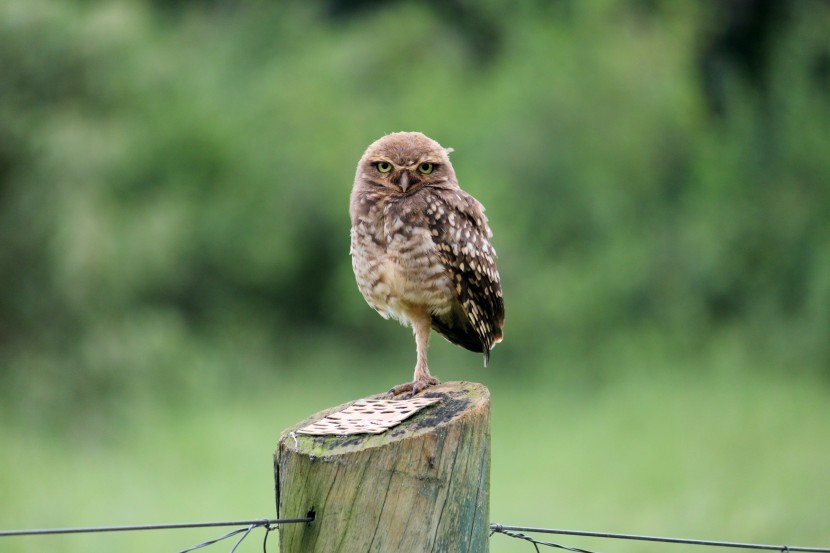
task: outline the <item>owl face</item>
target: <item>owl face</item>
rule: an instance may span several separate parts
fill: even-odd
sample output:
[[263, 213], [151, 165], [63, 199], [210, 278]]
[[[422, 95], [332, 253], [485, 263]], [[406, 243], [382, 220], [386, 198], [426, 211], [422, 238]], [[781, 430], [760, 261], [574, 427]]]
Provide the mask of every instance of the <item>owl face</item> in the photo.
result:
[[442, 185], [455, 182], [455, 175], [447, 154], [453, 150], [443, 148], [440, 144], [420, 133], [414, 132], [401, 132], [384, 136], [369, 146], [358, 164], [358, 176], [364, 183], [383, 187], [396, 194], [407, 194], [425, 186]]

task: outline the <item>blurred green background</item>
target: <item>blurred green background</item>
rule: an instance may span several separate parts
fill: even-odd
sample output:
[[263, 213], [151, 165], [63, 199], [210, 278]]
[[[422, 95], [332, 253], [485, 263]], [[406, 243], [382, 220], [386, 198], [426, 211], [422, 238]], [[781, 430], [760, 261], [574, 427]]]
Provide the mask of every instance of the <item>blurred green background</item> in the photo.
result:
[[[487, 205], [506, 298], [505, 338], [484, 370], [479, 357], [432, 338], [431, 371], [445, 380], [477, 380], [490, 386], [493, 402], [491, 520], [511, 524], [830, 547], [830, 4], [819, 0], [371, 1], [129, 1], [3, 0], [0, 14], [0, 529], [273, 517], [272, 453], [281, 429], [320, 409], [387, 389], [411, 377], [415, 350], [411, 332], [372, 313], [355, 288], [348, 253], [348, 197], [357, 161], [368, 144], [388, 131], [420, 130], [453, 149], [460, 185]], [[2, 539], [2, 551], [175, 551], [222, 533], [201, 530], [154, 534]], [[562, 538], [552, 540], [602, 551], [662, 551], [667, 547]], [[495, 535], [492, 552], [529, 552], [532, 545]], [[261, 533], [239, 550], [261, 551]]]

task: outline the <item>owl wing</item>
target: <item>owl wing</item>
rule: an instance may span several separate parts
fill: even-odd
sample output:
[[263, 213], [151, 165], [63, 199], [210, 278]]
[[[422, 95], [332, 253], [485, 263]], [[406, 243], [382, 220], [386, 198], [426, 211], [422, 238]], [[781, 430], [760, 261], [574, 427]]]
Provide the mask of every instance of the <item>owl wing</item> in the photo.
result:
[[463, 191], [457, 190], [440, 190], [428, 200], [427, 211], [430, 222], [430, 230], [437, 253], [449, 276], [455, 289], [457, 301], [448, 314], [432, 315], [432, 324], [435, 329], [453, 343], [474, 351], [483, 353], [486, 366], [490, 349], [501, 340], [504, 320], [504, 305], [499, 275], [496, 266], [496, 253], [489, 241], [492, 233], [488, 225], [483, 206], [474, 198]]

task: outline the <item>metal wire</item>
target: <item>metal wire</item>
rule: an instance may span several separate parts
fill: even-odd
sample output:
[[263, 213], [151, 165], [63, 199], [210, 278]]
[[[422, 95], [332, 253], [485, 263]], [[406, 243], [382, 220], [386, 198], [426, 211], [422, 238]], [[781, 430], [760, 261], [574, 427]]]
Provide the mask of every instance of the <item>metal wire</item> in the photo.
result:
[[[542, 542], [524, 534], [523, 532], [567, 535], [611, 539], [620, 539], [730, 548], [734, 548], [806, 553], [830, 553], [830, 548], [778, 545], [738, 542], [662, 537], [656, 536], [530, 527], [508, 526], [493, 522], [489, 527], [492, 535], [498, 533], [531, 542], [538, 553], [538, 545], [553, 547], [580, 553], [595, 553], [588, 550], [569, 547], [549, 542]], [[250, 533], [254, 528], [263, 527], [267, 530], [262, 544], [264, 549], [267, 541], [268, 534], [281, 524], [311, 523], [315, 518], [312, 512], [307, 517], [279, 519], [264, 519], [233, 521], [182, 523], [145, 525], [34, 529], [22, 530], [0, 530], [0, 537], [116, 532], [236, 526], [241, 527], [213, 540], [205, 542], [179, 552], [186, 553], [210, 545], [244, 532], [231, 551], [235, 551], [239, 545]]]
[[228, 538], [244, 532], [243, 536], [238, 540], [231, 551], [233, 553], [241, 542], [246, 538], [252, 529], [257, 526], [251, 525], [251, 526], [234, 530], [215, 539], [204, 542], [179, 551], [177, 553], [186, 553], [211, 545]]
[[720, 541], [663, 537], [631, 534], [619, 534], [603, 532], [596, 532], [541, 528], [510, 526], [494, 523], [490, 525], [491, 533], [503, 533], [510, 536], [509, 532], [522, 532], [556, 534], [600, 538], [633, 540], [717, 547], [768, 550], [788, 552], [830, 553], [830, 548], [809, 547]]
[[269, 525], [265, 527], [265, 535], [263, 539], [263, 553], [267, 553], [267, 549], [268, 537], [271, 531], [277, 527]]
[[[70, 528], [58, 528], [15, 530], [0, 530], [0, 537], [53, 535], [60, 534], [73, 534], [157, 530], [236, 526], [255, 527], [262, 526], [269, 527], [280, 524], [307, 523], [314, 521], [313, 515], [308, 517], [280, 519], [265, 519], [234, 521], [182, 523], [145, 525], [88, 527]], [[229, 534], [232, 535], [246, 530], [244, 528]]]
[[530, 542], [534, 547], [537, 553], [541, 553], [538, 546], [542, 545], [554, 548], [557, 548], [578, 553], [596, 553], [596, 552], [584, 549], [566, 546], [550, 542], [543, 542], [521, 533], [509, 531], [502, 528], [501, 530], [492, 530], [490, 536], [497, 532], [511, 537], [524, 540]]

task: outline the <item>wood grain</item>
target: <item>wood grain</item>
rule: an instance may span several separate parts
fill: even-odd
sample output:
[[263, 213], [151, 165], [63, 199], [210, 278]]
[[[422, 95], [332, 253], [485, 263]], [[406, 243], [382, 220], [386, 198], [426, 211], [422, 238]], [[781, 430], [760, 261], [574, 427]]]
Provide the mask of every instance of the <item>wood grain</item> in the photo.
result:
[[[298, 429], [349, 406], [352, 402], [320, 412], [282, 432], [275, 458], [278, 516], [303, 516], [314, 510], [316, 520], [309, 524], [287, 525], [280, 529], [280, 553], [433, 552], [487, 553], [488, 548], [490, 443], [489, 426], [489, 391], [481, 384], [465, 382], [448, 382], [430, 389], [421, 395], [441, 397], [442, 401], [425, 409], [383, 434], [339, 436], [310, 436], [293, 433]], [[367, 399], [383, 398], [380, 394]]]

